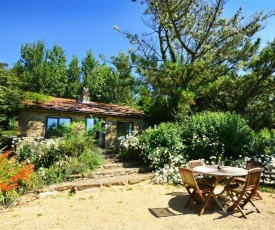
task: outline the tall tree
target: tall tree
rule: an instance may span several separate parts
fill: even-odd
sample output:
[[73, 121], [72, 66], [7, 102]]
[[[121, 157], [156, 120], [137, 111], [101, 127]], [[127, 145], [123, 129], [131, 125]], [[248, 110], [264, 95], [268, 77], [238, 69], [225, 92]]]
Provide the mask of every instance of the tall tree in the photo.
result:
[[24, 84], [23, 85], [23, 90], [28, 91], [40, 93], [43, 93], [42, 86], [43, 88], [44, 78], [44, 64], [46, 60], [46, 49], [45, 44], [44, 42], [40, 40], [36, 43], [25, 44], [21, 46], [21, 57], [19, 61], [15, 64], [14, 69], [17, 75], [21, 80]]
[[117, 103], [123, 104], [131, 106], [136, 106], [137, 102], [137, 95], [139, 90], [137, 86], [137, 81], [139, 80], [135, 78], [132, 73], [133, 69], [132, 70], [131, 57], [128, 55], [120, 52], [117, 56], [113, 56], [111, 57], [112, 63], [115, 67], [113, 71], [114, 71], [114, 73], [117, 77], [117, 83], [116, 88], [117, 94], [116, 92]]
[[73, 56], [73, 57], [68, 66], [67, 73], [68, 80], [66, 96], [67, 98], [71, 98], [80, 99], [81, 93], [82, 95], [83, 86], [81, 80], [81, 68], [79, 64], [79, 60], [78, 60], [77, 56]]
[[22, 97], [22, 92], [20, 88], [21, 83], [14, 73], [7, 69], [7, 64], [3, 63], [0, 63], [0, 129], [7, 129], [8, 127], [10, 118], [11, 118], [18, 115], [18, 111]]
[[[148, 33], [143, 33], [142, 35], [132, 34], [127, 31], [120, 31], [119, 27], [115, 28], [125, 35], [137, 47], [132, 56], [132, 61], [137, 66], [137, 71], [143, 78], [143, 83], [151, 93], [152, 101], [148, 109], [164, 116], [158, 116], [158, 122], [173, 119], [175, 114], [189, 110], [190, 105], [193, 111], [199, 111], [204, 109], [219, 110], [228, 110], [228, 103], [222, 103], [219, 95], [220, 87], [226, 85], [237, 86], [236, 74], [240, 75], [243, 64], [250, 61], [259, 50], [260, 44], [260, 39], [255, 39], [256, 32], [264, 28], [265, 21], [275, 13], [256, 12], [247, 20], [242, 14], [241, 8], [231, 17], [223, 16], [223, 10], [226, 5], [226, 0], [192, 0], [188, 1], [182, 0], [144, 0], [147, 7], [144, 14], [150, 19], [146, 23], [149, 29]], [[213, 90], [218, 92], [214, 96], [210, 96]]]
[[44, 64], [44, 84], [42, 88], [42, 92], [45, 94], [53, 96], [64, 97], [66, 94], [67, 83], [66, 66], [66, 58], [64, 52], [64, 51], [60, 46], [56, 45], [54, 45], [52, 49], [53, 50], [47, 50], [46, 57], [47, 58], [45, 63]]
[[85, 88], [87, 84], [87, 82], [88, 76], [91, 75], [94, 70], [99, 64], [98, 60], [93, 56], [92, 51], [88, 51], [86, 54], [86, 56], [82, 61], [82, 69], [81, 67], [82, 73], [82, 81]]
[[84, 87], [87, 87], [89, 89], [90, 97], [92, 101], [117, 104], [128, 105], [135, 106], [135, 95], [134, 91], [135, 87], [135, 80], [131, 73], [132, 70], [129, 56], [122, 53], [120, 53], [116, 56], [111, 57], [111, 61], [114, 66], [114, 68], [109, 67], [106, 62], [100, 64], [99, 61], [94, 58], [90, 50], [85, 57], [82, 62], [82, 72]]
[[21, 59], [17, 62], [13, 68], [16, 74], [21, 80], [24, 83], [22, 87], [23, 91], [28, 91], [55, 96], [62, 97], [65, 95], [65, 91], [67, 82], [66, 69], [66, 58], [64, 52], [62, 48], [56, 45], [53, 46], [52, 50], [46, 48], [46, 44], [42, 41], [39, 40], [37, 43], [31, 43], [22, 45], [21, 50]]

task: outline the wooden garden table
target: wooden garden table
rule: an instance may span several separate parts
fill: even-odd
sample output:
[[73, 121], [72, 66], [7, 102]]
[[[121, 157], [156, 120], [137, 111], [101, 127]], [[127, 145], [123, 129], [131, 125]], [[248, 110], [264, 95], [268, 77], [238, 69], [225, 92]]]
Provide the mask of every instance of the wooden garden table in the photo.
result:
[[[229, 177], [233, 179], [234, 177], [241, 176], [246, 176], [248, 173], [249, 172], [245, 169], [236, 167], [226, 166], [220, 166], [220, 168], [219, 170], [217, 165], [207, 165], [203, 166], [197, 166], [193, 168], [193, 170], [196, 174], [197, 173], [205, 175], [214, 176], [216, 179], [214, 183], [215, 188], [221, 178]], [[223, 210], [226, 214], [226, 211], [218, 200], [216, 194], [213, 197], [215, 201], [222, 211]]]

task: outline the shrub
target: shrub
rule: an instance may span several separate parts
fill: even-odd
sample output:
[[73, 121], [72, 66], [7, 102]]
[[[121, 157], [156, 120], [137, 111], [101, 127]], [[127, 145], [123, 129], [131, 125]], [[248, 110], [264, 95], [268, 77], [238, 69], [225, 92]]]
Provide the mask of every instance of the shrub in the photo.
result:
[[177, 168], [185, 165], [186, 161], [185, 151], [185, 147], [182, 143], [181, 136], [182, 128], [179, 124], [175, 123], [163, 123], [158, 126], [155, 126], [144, 131], [143, 135], [139, 138], [139, 144], [141, 151], [141, 155], [143, 159], [155, 172], [157, 182], [162, 182], [179, 183], [180, 179]]
[[253, 154], [251, 155], [256, 156], [266, 155], [275, 154], [275, 130], [269, 130], [266, 128], [264, 128], [254, 135], [254, 138], [252, 143], [251, 146]]
[[86, 131], [84, 122], [76, 122], [78, 123], [73, 123], [68, 126], [64, 126], [62, 130], [63, 133], [62, 138], [48, 139], [39, 140], [29, 143], [31, 142], [26, 143], [22, 142], [20, 148], [18, 145], [18, 158], [21, 162], [28, 161], [34, 164], [40, 179], [43, 180], [44, 184], [49, 184], [64, 181], [67, 175], [74, 173], [85, 173], [101, 165], [103, 161], [103, 151], [95, 145], [93, 133]]
[[9, 130], [12, 131], [16, 131], [17, 133], [18, 129], [18, 118], [17, 117], [13, 117], [9, 119]]
[[14, 198], [18, 196], [18, 189], [28, 182], [31, 177], [31, 175], [33, 171], [33, 165], [31, 164], [19, 164], [15, 157], [9, 157], [11, 153], [11, 151], [7, 151], [3, 154], [1, 154], [0, 159], [0, 202], [1, 204], [5, 204], [9, 203], [9, 199], [7, 202], [7, 199]]
[[119, 137], [120, 145], [119, 156], [124, 159], [129, 160], [136, 160], [140, 162], [141, 163], [143, 163], [143, 160], [142, 160], [140, 155], [141, 151], [139, 143], [139, 137], [137, 132], [133, 132], [133, 133], [128, 135]]
[[36, 170], [42, 167], [43, 168], [48, 168], [52, 165], [57, 161], [61, 160], [64, 156], [62, 156], [62, 152], [59, 151], [58, 146], [58, 140], [56, 139], [54, 140], [48, 140], [28, 141], [21, 143], [22, 147], [19, 148], [18, 156], [17, 157], [20, 162], [27, 161], [34, 164], [35, 170]]
[[122, 139], [122, 154], [132, 154], [131, 151], [137, 151], [140, 155], [146, 164], [150, 166], [155, 172], [155, 177], [158, 182], [181, 183], [178, 171], [179, 166], [185, 167], [187, 161], [194, 159], [200, 159], [205, 160], [206, 164], [216, 164], [220, 156], [224, 158], [226, 165], [241, 167], [245, 167], [246, 161], [252, 157], [263, 162], [264, 166], [263, 181], [269, 183], [274, 181], [274, 167], [275, 163], [274, 152], [274, 131], [263, 130], [257, 134], [250, 128], [242, 117], [234, 113], [204, 112], [192, 116], [184, 120], [181, 124], [173, 123], [163, 123], [158, 126], [151, 127], [144, 131], [142, 136], [129, 135]]
[[234, 113], [208, 112], [202, 112], [204, 113], [199, 113], [191, 117], [184, 126], [182, 138], [183, 138], [183, 142], [187, 147], [186, 151], [189, 156], [189, 159], [198, 159], [202, 158], [210, 161], [210, 156], [220, 156], [225, 159], [228, 158], [238, 159], [240, 155], [243, 157], [253, 155], [250, 144], [253, 142], [254, 133], [245, 120], [240, 116]]
[[83, 122], [74, 122], [69, 125], [63, 126], [61, 131], [62, 133], [63, 138], [61, 139], [60, 140], [58, 148], [65, 155], [75, 157], [79, 156], [87, 149], [95, 150], [98, 148], [95, 143], [94, 137], [94, 133], [90, 132], [85, 129], [85, 123]]

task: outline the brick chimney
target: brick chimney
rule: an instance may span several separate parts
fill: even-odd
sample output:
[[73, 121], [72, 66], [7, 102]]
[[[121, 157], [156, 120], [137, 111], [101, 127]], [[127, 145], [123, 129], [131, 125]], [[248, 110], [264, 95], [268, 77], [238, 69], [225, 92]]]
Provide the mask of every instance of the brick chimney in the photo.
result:
[[90, 94], [88, 88], [84, 87], [83, 92], [82, 103], [90, 103]]

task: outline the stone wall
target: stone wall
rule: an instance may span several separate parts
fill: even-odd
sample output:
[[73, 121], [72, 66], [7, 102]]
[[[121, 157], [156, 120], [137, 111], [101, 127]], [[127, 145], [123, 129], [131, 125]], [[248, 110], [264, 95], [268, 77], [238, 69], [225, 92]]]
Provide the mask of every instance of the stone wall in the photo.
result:
[[142, 130], [146, 129], [147, 125], [147, 124], [144, 120], [136, 119], [131, 119], [120, 117], [112, 118], [114, 117], [108, 117], [106, 118], [105, 127], [105, 148], [110, 150], [114, 150], [119, 148], [119, 141], [117, 135], [117, 126], [118, 122], [122, 121], [125, 122], [133, 122], [133, 131], [135, 131], [140, 134], [141, 132], [142, 134]]
[[[85, 121], [85, 117], [92, 115], [93, 114], [88, 114], [68, 112], [51, 111], [50, 115], [48, 111], [44, 110], [27, 109], [29, 110], [21, 110], [19, 118], [19, 129], [18, 136], [21, 137], [30, 137], [28, 138], [45, 137], [45, 130], [46, 120], [47, 116], [60, 117], [67, 117], [71, 118], [71, 121], [74, 122]], [[105, 149], [110, 150], [116, 150], [119, 146], [119, 142], [117, 138], [117, 124], [119, 121], [128, 122], [133, 122], [133, 130], [141, 133], [146, 127], [146, 121], [141, 119], [133, 118], [128, 118], [112, 116], [102, 116], [94, 115], [94, 117], [101, 118], [105, 120]]]

